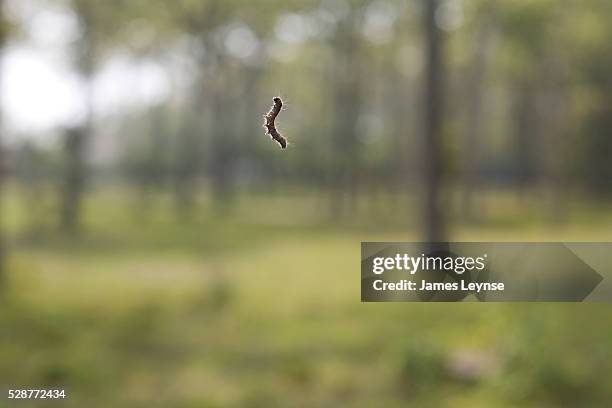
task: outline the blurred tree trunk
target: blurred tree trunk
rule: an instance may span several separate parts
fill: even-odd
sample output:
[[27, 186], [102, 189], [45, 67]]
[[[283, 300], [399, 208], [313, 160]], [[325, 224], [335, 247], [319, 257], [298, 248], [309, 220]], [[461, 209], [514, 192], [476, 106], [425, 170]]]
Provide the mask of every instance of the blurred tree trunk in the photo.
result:
[[411, 205], [405, 199], [405, 192], [413, 189], [416, 177], [414, 175], [419, 173], [418, 162], [421, 153], [413, 147], [419, 143], [411, 125], [410, 130], [411, 134], [407, 134], [406, 124], [413, 124], [418, 118], [418, 113], [413, 109], [407, 109], [407, 107], [415, 106], [420, 95], [411, 88], [398, 86], [405, 80], [396, 67], [390, 71], [386, 86], [386, 93], [388, 100], [389, 119], [392, 138], [392, 151], [388, 168], [383, 176], [389, 184], [389, 190], [393, 197], [395, 208], [401, 208], [405, 205]]
[[526, 195], [527, 188], [532, 184], [536, 177], [537, 173], [537, 160], [538, 150], [537, 146], [538, 132], [538, 116], [536, 98], [537, 94], [536, 85], [533, 80], [522, 78], [514, 86], [514, 100], [513, 107], [514, 115], [513, 122], [515, 127], [514, 134], [514, 161], [516, 180], [520, 199], [523, 199]]
[[359, 63], [358, 36], [355, 12], [354, 11], [343, 21], [339, 25], [334, 42], [334, 57], [332, 95], [332, 133], [331, 137], [332, 149], [332, 157], [331, 186], [333, 190], [331, 197], [331, 214], [333, 218], [343, 217], [354, 209], [357, 193], [357, 170], [359, 166], [357, 127], [361, 105], [361, 68]]
[[424, 149], [423, 153], [425, 194], [423, 206], [424, 238], [425, 242], [442, 242], [445, 238], [443, 211], [441, 204], [441, 196], [443, 165], [442, 148], [443, 100], [444, 87], [443, 68], [442, 35], [436, 23], [436, 14], [439, 4], [439, 0], [424, 0], [425, 4], [424, 10], [425, 56], [424, 124], [423, 128], [424, 136]]
[[64, 175], [64, 187], [62, 196], [61, 225], [62, 229], [69, 232], [75, 232], [79, 227], [83, 194], [87, 176], [86, 155], [89, 142], [91, 138], [93, 118], [93, 80], [95, 57], [94, 11], [90, 2], [84, 0], [74, 1], [74, 8], [80, 24], [81, 34], [77, 47], [77, 66], [85, 88], [84, 103], [86, 112], [84, 122], [81, 126], [68, 130], [66, 135], [65, 144], [66, 165]]
[[487, 66], [487, 60], [492, 38], [492, 28], [490, 23], [485, 22], [478, 30], [474, 52], [466, 87], [464, 91], [468, 99], [467, 104], [467, 116], [463, 150], [463, 184], [461, 206], [461, 212], [464, 220], [469, 223], [476, 221], [478, 212], [474, 207], [474, 193], [479, 183], [479, 177], [484, 120], [483, 113], [483, 103]]
[[[222, 2], [214, 0], [208, 2], [202, 14], [201, 37], [201, 43], [204, 48], [204, 56], [201, 62], [202, 72], [202, 79], [200, 93], [200, 109], [205, 109], [205, 104], [209, 105], [208, 110], [211, 114], [206, 129], [211, 134], [208, 143], [208, 175], [210, 180], [211, 192], [214, 208], [217, 213], [223, 215], [230, 208], [234, 187], [233, 173], [235, 157], [235, 136], [237, 123], [234, 113], [232, 93], [235, 88], [231, 80], [232, 71], [230, 66], [226, 63], [224, 53], [219, 49], [220, 45], [216, 37], [215, 27], [222, 19]], [[234, 100], [239, 101], [239, 96]]]
[[84, 185], [84, 174], [85, 172], [84, 153], [86, 134], [87, 130], [83, 127], [75, 127], [66, 130], [64, 144], [64, 182], [62, 195], [61, 224], [62, 228], [66, 231], [73, 232], [77, 229], [80, 210], [81, 197]]
[[263, 120], [258, 101], [260, 96], [258, 90], [264, 71], [260, 66], [247, 67], [243, 68], [241, 77], [242, 79], [240, 88], [235, 90], [240, 93], [234, 95], [235, 100], [240, 102], [235, 105], [237, 119], [236, 122], [236, 143], [242, 164], [240, 170], [242, 174], [248, 183], [248, 187], [253, 188], [256, 176], [254, 165], [258, 158], [255, 156], [260, 139], [252, 136], [256, 135], [258, 127]]
[[182, 122], [178, 131], [176, 156], [174, 157], [173, 174], [173, 188], [176, 214], [178, 219], [186, 221], [191, 218], [195, 201], [194, 194], [195, 196], [196, 179], [200, 167], [201, 153], [201, 148], [200, 144], [201, 136], [200, 132], [201, 128], [201, 123], [196, 112], [188, 112]]
[[167, 125], [170, 121], [167, 112], [168, 108], [164, 105], [160, 105], [148, 109], [146, 126], [144, 131], [150, 134], [150, 143], [147, 147], [139, 189], [139, 203], [137, 216], [141, 221], [148, 219], [161, 190], [166, 180], [167, 170], [167, 158], [166, 153], [168, 149], [167, 143], [169, 131]]
[[541, 149], [539, 172], [543, 179], [543, 191], [547, 205], [546, 212], [551, 223], [561, 223], [566, 217], [568, 196], [566, 194], [566, 170], [568, 142], [572, 126], [570, 118], [569, 93], [567, 88], [568, 76], [563, 58], [563, 50], [557, 49], [552, 55], [544, 59], [541, 67], [543, 90], [538, 104], [540, 116], [543, 123]]
[[200, 171], [202, 140], [202, 133], [209, 135], [207, 139], [207, 174], [210, 180], [211, 194], [215, 208], [219, 211], [227, 210], [233, 193], [234, 139], [237, 124], [233, 114], [231, 92], [235, 84], [231, 84], [228, 77], [230, 68], [223, 62], [223, 54], [219, 49], [218, 34], [215, 30], [217, 24], [221, 21], [224, 4], [217, 0], [210, 0], [192, 8], [186, 8], [183, 19], [188, 31], [198, 38], [200, 76], [195, 95], [193, 122], [186, 124], [177, 159], [179, 170], [175, 179], [176, 200], [182, 218], [192, 211], [197, 176]]
[[[203, 133], [207, 131], [204, 124], [205, 120], [213, 121], [212, 117], [206, 116], [206, 88], [196, 90], [195, 94], [191, 96], [193, 109], [187, 110], [184, 114], [178, 129], [176, 149], [172, 165], [172, 185], [174, 196], [175, 211], [177, 219], [187, 221], [192, 217], [195, 203], [197, 176], [201, 169]], [[204, 62], [199, 61], [203, 71], [206, 70], [203, 66]], [[204, 80], [200, 80], [203, 88]]]
[[218, 79], [223, 79], [227, 80], [208, 85], [213, 87], [211, 100], [213, 116], [211, 122], [211, 142], [210, 173], [213, 199], [216, 212], [221, 215], [226, 214], [231, 205], [231, 201], [233, 194], [233, 175], [235, 140], [237, 121], [234, 117], [234, 108], [231, 103], [233, 99], [238, 102], [239, 98], [232, 98], [232, 86], [225, 86], [225, 82], [231, 82], [223, 75], [230, 75], [227, 69], [223, 70], [219, 56], [212, 71], [218, 73], [214, 76]]

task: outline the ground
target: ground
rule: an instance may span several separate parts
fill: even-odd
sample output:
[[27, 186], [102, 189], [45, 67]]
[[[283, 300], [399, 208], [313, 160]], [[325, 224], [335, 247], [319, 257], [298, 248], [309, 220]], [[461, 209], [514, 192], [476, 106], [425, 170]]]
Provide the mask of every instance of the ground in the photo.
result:
[[[8, 197], [6, 228], [9, 241], [9, 285], [2, 295], [0, 320], [0, 382], [3, 388], [65, 386], [68, 396], [62, 407], [141, 407], [402, 406], [594, 406], [601, 406], [612, 398], [610, 313], [608, 304], [364, 304], [359, 301], [360, 240], [415, 240], [417, 229], [408, 223], [394, 223], [387, 210], [379, 218], [360, 216], [331, 224], [324, 216], [325, 199], [303, 192], [271, 196], [240, 193], [230, 214], [216, 215], [207, 199], [199, 200], [192, 221], [176, 221], [169, 197], [160, 196], [145, 214], [141, 203], [125, 192], [102, 190], [89, 194], [83, 231], [76, 237], [58, 233], [48, 220], [33, 227], [28, 220], [24, 194], [15, 189]], [[610, 240], [612, 215], [605, 205], [577, 204], [563, 224], [552, 225], [500, 194], [494, 194], [495, 208], [480, 226], [452, 226], [455, 240]], [[384, 198], [378, 203], [366, 203], [357, 210], [366, 212], [387, 202]]]

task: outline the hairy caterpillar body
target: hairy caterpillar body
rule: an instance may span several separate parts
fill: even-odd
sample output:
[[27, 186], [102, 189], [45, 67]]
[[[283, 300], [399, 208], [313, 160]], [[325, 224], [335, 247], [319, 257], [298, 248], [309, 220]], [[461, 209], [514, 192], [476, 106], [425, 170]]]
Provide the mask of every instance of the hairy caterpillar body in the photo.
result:
[[264, 119], [265, 119], [263, 127], [266, 128], [266, 133], [279, 144], [282, 149], [285, 149], [287, 146], [287, 141], [285, 137], [277, 131], [275, 124], [275, 120], [282, 108], [282, 100], [278, 97], [274, 97], [273, 100], [274, 103], [269, 112], [264, 115]]

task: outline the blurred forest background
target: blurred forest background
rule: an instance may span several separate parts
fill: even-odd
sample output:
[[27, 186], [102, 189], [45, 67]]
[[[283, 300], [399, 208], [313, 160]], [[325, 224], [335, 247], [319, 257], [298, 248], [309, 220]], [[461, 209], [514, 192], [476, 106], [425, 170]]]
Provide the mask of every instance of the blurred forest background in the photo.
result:
[[[608, 241], [612, 239], [612, 4], [609, 0], [252, 0], [0, 0], [1, 115], [0, 389], [65, 387], [69, 397], [61, 406], [81, 407], [354, 406], [607, 406], [612, 398], [610, 313], [607, 305], [431, 304], [361, 304], [359, 287], [360, 241], [412, 241], [422, 239], [544, 241]], [[262, 117], [278, 94], [287, 103], [276, 124], [290, 141], [284, 152], [264, 133]]]

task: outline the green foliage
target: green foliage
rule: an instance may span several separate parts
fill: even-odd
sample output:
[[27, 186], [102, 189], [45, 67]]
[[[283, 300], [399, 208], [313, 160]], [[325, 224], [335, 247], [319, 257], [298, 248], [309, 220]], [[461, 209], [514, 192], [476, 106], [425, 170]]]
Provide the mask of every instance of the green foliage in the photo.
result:
[[[152, 406], [397, 406], [556, 406], [566, 403], [584, 406], [604, 406], [610, 396], [610, 330], [603, 324], [608, 313], [605, 305], [587, 304], [582, 306], [497, 304], [359, 304], [358, 262], [355, 241], [382, 239], [413, 240], [412, 228], [377, 218], [375, 210], [358, 217], [371, 223], [346, 226], [324, 224], [315, 202], [308, 194], [268, 195], [243, 195], [233, 216], [220, 221], [202, 199], [196, 211], [201, 217], [188, 224], [176, 224], [169, 206], [155, 206], [146, 224], [130, 215], [127, 196], [114, 190], [95, 194], [88, 203], [83, 234], [77, 238], [48, 233], [35, 242], [22, 241], [24, 208], [14, 201], [5, 203], [15, 244], [11, 259], [10, 287], [0, 306], [0, 381], [9, 384], [43, 384], [67, 387], [67, 406], [115, 407]], [[608, 237], [612, 220], [608, 211], [585, 206], [574, 219], [547, 236], [527, 208], [517, 208], [514, 200], [493, 195], [487, 212], [506, 222], [498, 225], [490, 221], [477, 229], [458, 229], [457, 236], [465, 240], [528, 237], [532, 240]], [[275, 211], [294, 215], [292, 220], [275, 217]], [[24, 196], [11, 189], [12, 201]]]

